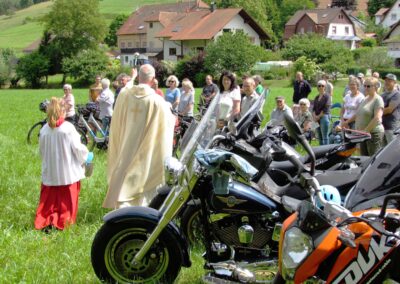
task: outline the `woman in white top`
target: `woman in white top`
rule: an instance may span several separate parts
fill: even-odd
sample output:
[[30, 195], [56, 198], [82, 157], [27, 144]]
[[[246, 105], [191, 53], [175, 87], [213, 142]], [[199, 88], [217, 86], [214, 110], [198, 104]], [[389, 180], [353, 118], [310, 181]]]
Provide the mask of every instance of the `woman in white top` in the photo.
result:
[[221, 75], [219, 82], [219, 87], [221, 91], [220, 104], [220, 124], [226, 124], [228, 120], [232, 120], [236, 118], [236, 117], [240, 112], [240, 104], [241, 100], [240, 89], [237, 84], [234, 74], [229, 71], [224, 71]]
[[74, 97], [72, 93], [72, 86], [69, 84], [65, 84], [63, 87], [64, 92], [63, 101], [64, 106], [66, 111], [66, 115], [65, 120], [70, 121], [68, 122], [74, 123], [76, 119], [75, 106], [75, 102]]
[[359, 84], [358, 79], [354, 78], [349, 80], [349, 91], [345, 96], [343, 100], [343, 104], [340, 115], [341, 125], [342, 127], [354, 129], [354, 122], [349, 124], [347, 121], [353, 117], [356, 113], [360, 105], [363, 101], [365, 97], [364, 96], [359, 90]]
[[113, 112], [114, 96], [112, 92], [109, 87], [110, 85], [110, 80], [106, 78], [105, 78], [101, 80], [102, 87], [103, 89], [101, 93], [97, 99], [98, 104], [99, 102], [100, 112], [99, 117], [102, 121], [103, 129], [106, 135], [107, 134]]
[[182, 116], [191, 117], [193, 117], [194, 96], [194, 90], [192, 82], [187, 78], [186, 78], [182, 80], [182, 87], [181, 94], [178, 106], [178, 114]]
[[35, 229], [48, 229], [52, 227], [62, 230], [67, 226], [75, 223], [78, 209], [78, 199], [80, 188], [80, 180], [85, 177], [83, 165], [88, 158], [89, 154], [86, 146], [81, 143], [80, 136], [75, 128], [72, 124], [65, 120], [65, 109], [61, 99], [53, 97], [47, 108], [48, 123], [41, 129], [39, 142], [40, 146], [40, 153], [42, 160], [42, 180], [39, 207], [37, 209], [35, 221]]

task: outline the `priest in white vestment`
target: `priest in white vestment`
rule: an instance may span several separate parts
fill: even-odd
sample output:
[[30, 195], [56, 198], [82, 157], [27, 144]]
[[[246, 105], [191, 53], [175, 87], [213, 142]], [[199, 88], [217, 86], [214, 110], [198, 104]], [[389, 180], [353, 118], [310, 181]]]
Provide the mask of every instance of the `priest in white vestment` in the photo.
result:
[[155, 195], [157, 186], [164, 184], [164, 164], [165, 158], [172, 155], [172, 147], [175, 118], [170, 109], [170, 105], [161, 97], [157, 95], [151, 87], [155, 78], [155, 70], [150, 64], [144, 64], [139, 71], [139, 84], [125, 89], [118, 97], [115, 107], [110, 130], [107, 171], [108, 191], [102, 207], [114, 209], [127, 206], [146, 206]]

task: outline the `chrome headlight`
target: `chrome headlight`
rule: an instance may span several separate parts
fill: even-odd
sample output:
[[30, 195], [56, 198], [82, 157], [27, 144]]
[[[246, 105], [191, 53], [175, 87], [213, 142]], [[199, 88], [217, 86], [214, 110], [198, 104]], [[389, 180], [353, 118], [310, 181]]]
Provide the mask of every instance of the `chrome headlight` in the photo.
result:
[[169, 157], [165, 159], [164, 168], [164, 174], [167, 185], [171, 186], [177, 184], [179, 175], [183, 171], [184, 167], [182, 163], [177, 159], [173, 157]]
[[312, 238], [308, 235], [304, 233], [297, 227], [292, 227], [285, 233], [283, 242], [282, 255], [282, 269], [283, 277], [287, 280], [293, 280], [297, 268], [308, 255], [312, 252], [313, 248], [313, 243]]

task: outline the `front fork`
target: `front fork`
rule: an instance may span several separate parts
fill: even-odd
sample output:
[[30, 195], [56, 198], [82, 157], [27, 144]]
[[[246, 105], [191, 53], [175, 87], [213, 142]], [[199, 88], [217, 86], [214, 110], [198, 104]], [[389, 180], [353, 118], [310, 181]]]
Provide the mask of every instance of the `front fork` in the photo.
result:
[[178, 182], [178, 184], [174, 186], [168, 195], [166, 199], [159, 210], [162, 214], [160, 219], [157, 225], [149, 236], [141, 248], [137, 253], [133, 259], [131, 263], [135, 265], [140, 263], [164, 229], [169, 223], [176, 215], [189, 198], [191, 192], [199, 177], [195, 172], [187, 183], [188, 172], [185, 169], [186, 173], [182, 176], [182, 182]]

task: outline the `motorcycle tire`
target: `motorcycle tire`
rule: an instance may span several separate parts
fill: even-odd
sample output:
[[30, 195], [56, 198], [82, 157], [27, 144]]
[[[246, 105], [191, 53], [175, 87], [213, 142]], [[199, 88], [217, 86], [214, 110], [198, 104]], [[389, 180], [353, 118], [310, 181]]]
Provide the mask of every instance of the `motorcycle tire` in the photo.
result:
[[156, 224], [142, 218], [138, 219], [130, 219], [129, 222], [105, 223], [97, 233], [92, 244], [91, 255], [91, 259], [94, 270], [98, 278], [107, 283], [173, 283], [179, 272], [182, 265], [182, 261], [180, 251], [177, 245], [177, 241], [168, 231], [164, 231], [153, 245], [142, 261], [138, 265], [131, 264], [135, 254], [147, 239], [147, 235], [152, 232]]
[[204, 233], [203, 226], [201, 223], [201, 207], [198, 205], [193, 205], [189, 206], [183, 211], [181, 219], [181, 230], [187, 239], [191, 247], [200, 247], [204, 246], [204, 241], [203, 237]]
[[27, 137], [27, 143], [32, 145], [36, 145], [39, 144], [39, 137], [40, 131], [44, 124], [43, 122], [39, 122], [35, 124], [34, 124], [29, 131]]

